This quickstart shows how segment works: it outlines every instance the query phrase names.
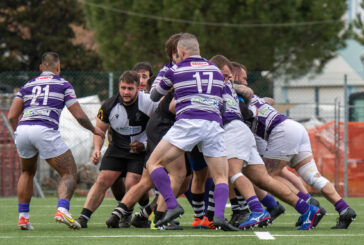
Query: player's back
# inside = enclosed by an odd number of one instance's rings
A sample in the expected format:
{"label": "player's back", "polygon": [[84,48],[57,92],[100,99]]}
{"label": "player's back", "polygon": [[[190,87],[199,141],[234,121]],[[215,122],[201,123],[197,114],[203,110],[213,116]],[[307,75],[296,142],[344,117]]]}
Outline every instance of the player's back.
{"label": "player's back", "polygon": [[267,103],[261,98],[255,95],[254,94],[251,100],[250,105],[257,113],[251,127],[254,133],[255,133],[259,136],[264,139],[268,139],[269,135],[273,128],[283,121],[287,119],[287,117],[279,113],[277,110]]}
{"label": "player's back", "polygon": [[23,114],[19,123],[19,125],[40,125],[56,129],[58,129],[59,119],[61,112],[65,105],[69,106],[77,101],[74,90],[71,84],[62,78],[50,72],[43,72],[42,74],[27,82],[19,91],[16,96],[23,100],[24,106]]}
{"label": "player's back", "polygon": [[212,63],[207,60],[202,58],[199,56],[192,56],[187,58],[171,68],[173,75],[171,79],[175,90],[176,110],[176,119],[186,118],[191,119],[199,119],[214,120],[221,123],[221,117],[222,97],[225,91],[224,86],[224,79],[218,68]]}

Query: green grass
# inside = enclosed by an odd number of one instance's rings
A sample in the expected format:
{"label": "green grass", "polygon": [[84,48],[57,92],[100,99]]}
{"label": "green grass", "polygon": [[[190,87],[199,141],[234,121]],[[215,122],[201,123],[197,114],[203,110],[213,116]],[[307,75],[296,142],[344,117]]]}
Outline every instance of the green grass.
{"label": "green grass", "polygon": [[[31,204],[31,222],[36,229],[32,231],[20,231],[17,227],[18,216],[17,211],[17,200],[13,198],[1,198],[0,203],[0,244],[75,244],[79,245],[88,244],[148,244],[205,244],[209,245],[226,244],[318,244],[364,244],[364,198],[349,198],[345,200],[356,210],[358,217],[347,230],[333,230],[329,228],[335,224],[338,215],[333,206],[321,198],[317,198],[327,210],[327,214],[321,221],[317,229],[309,231],[296,231],[294,224],[299,216],[294,209],[285,204],[286,213],[277,219],[274,224],[265,229],[257,228],[253,231],[228,232],[209,230],[195,230],[190,227],[193,215],[191,207],[184,198],[178,199],[185,209],[185,213],[180,221],[185,230],[181,231],[159,231],[133,228],[125,229],[107,229],[104,222],[115,206],[115,201],[108,197],[93,215],[89,223],[89,228],[78,231],[68,230],[65,225],[54,223],[53,216],[56,210],[57,198],[40,199],[34,198]],[[84,203],[85,198],[74,198],[71,202],[71,208],[74,218],[78,217]],[[268,231],[276,240],[261,240],[255,235],[254,231]],[[230,208],[226,208],[226,217],[230,219]]]}

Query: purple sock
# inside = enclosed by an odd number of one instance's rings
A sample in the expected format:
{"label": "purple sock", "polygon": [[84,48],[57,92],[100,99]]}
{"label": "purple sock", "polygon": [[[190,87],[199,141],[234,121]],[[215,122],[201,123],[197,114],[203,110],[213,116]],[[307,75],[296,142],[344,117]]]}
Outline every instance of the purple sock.
{"label": "purple sock", "polygon": [[66,209],[69,210],[70,205],[70,201],[66,199],[59,199],[58,202],[57,208],[61,207]]}
{"label": "purple sock", "polygon": [[278,204],[272,195],[268,194],[261,200],[261,202],[267,209],[271,209],[277,206],[278,206]]}
{"label": "purple sock", "polygon": [[347,203],[342,199],[339,200],[339,201],[335,203],[335,208],[340,215],[341,215],[343,211],[344,211],[349,207]]}
{"label": "purple sock", "polygon": [[173,192],[171,188],[171,185],[169,177],[164,168],[156,168],[150,175],[155,185],[164,198],[167,206],[167,209],[172,209],[176,208],[178,204]]}
{"label": "purple sock", "polygon": [[247,200],[246,201],[252,213],[253,212],[264,212],[264,210],[262,206],[257,197],[258,196],[253,196],[251,197]]}
{"label": "purple sock", "polygon": [[297,194],[297,195],[299,198],[304,200],[305,201],[309,200],[311,196],[308,194],[302,193],[304,192],[299,191]]}
{"label": "purple sock", "polygon": [[214,195],[215,207],[214,215],[218,217],[223,220],[224,220],[224,212],[225,208],[228,198],[229,193],[229,189],[228,185],[224,183],[220,183],[220,184],[215,185]]}
{"label": "purple sock", "polygon": [[28,203],[18,203],[18,212],[21,213],[28,213],[30,209],[30,204]]}
{"label": "purple sock", "polygon": [[295,207],[297,211],[301,214],[303,214],[307,212],[309,208],[309,204],[304,200],[300,198],[297,202]]}

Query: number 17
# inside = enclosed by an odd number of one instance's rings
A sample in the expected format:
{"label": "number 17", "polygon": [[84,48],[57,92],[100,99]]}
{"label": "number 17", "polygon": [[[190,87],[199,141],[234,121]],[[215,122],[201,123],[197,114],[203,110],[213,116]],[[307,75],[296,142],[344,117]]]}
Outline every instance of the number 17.
{"label": "number 17", "polygon": [[[212,89],[213,77],[213,72],[204,72],[201,74],[206,75],[208,75],[208,84],[206,93],[210,94]],[[193,76],[196,80],[198,91],[198,93],[202,93],[202,83],[201,79],[200,74],[199,72],[196,72]]]}

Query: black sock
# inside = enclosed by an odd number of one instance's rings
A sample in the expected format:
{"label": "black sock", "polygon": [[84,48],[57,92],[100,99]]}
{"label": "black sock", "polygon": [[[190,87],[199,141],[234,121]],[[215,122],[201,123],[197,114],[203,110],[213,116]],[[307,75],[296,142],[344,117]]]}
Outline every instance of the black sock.
{"label": "black sock", "polygon": [[194,212],[194,217],[197,218],[203,218],[204,214],[205,207],[204,198],[204,193],[197,194],[193,193],[191,193],[192,195],[192,205]]}
{"label": "black sock", "polygon": [[86,219],[87,220],[89,220],[90,219],[93,212],[91,210],[84,208],[83,208],[81,212],[80,216]]}
{"label": "black sock", "polygon": [[208,208],[206,214],[207,217],[209,221],[213,221],[214,213],[215,204],[214,201],[214,190],[215,186],[213,183],[209,192],[209,201]]}
{"label": "black sock", "polygon": [[237,198],[236,197],[231,199],[230,200],[231,207],[233,212],[236,212],[240,210],[240,208],[239,203]]}
{"label": "black sock", "polygon": [[149,204],[147,207],[146,205],[146,207],[142,209],[140,213],[146,218],[148,218],[152,212],[152,210]]}
{"label": "black sock", "polygon": [[138,202],[141,207],[142,208],[143,208],[149,204],[149,198],[146,198],[142,197],[142,199]]}
{"label": "black sock", "polygon": [[248,205],[244,199],[243,197],[238,190],[234,188],[234,189],[236,196],[237,199],[240,207],[240,210],[249,210],[249,206]]}
{"label": "black sock", "polygon": [[159,220],[163,218],[165,214],[165,212],[155,211],[155,215],[154,222],[155,223]]}
{"label": "black sock", "polygon": [[132,215],[133,209],[128,209],[128,207],[123,203],[119,203],[117,207],[116,207],[112,213],[113,214],[119,217],[120,219],[123,216],[127,216]]}

